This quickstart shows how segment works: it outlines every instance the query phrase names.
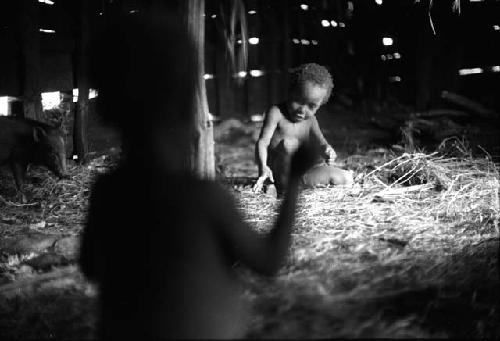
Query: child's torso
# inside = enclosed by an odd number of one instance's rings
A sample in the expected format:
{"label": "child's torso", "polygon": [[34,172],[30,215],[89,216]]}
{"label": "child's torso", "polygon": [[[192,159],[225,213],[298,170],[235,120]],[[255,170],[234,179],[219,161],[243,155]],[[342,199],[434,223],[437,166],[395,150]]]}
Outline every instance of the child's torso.
{"label": "child's torso", "polygon": [[279,106],[282,116],[273,134],[269,148],[271,152],[280,151],[278,152],[289,154],[293,153],[299,145],[309,141],[310,132],[313,118],[306,119],[299,122],[293,122],[288,119],[286,115],[286,110],[283,105]]}
{"label": "child's torso", "polygon": [[[246,314],[238,296],[240,287],[231,270],[232,260],[227,257],[219,235],[206,211],[209,200],[206,187],[211,185],[189,178],[174,178],[164,181],[132,169],[115,175],[109,183],[106,193],[109,205],[106,211],[109,216],[102,220],[99,231],[106,247],[101,250],[101,258],[110,264],[103,280],[105,313],[108,332],[114,333],[122,329],[129,334],[142,328],[131,325],[124,327],[123,321],[134,321],[150,328],[155,327],[154,335],[219,338],[235,337],[236,329],[241,328],[241,314]],[[234,328],[230,330],[219,319],[225,317]],[[147,312],[160,320],[156,322],[148,321]],[[133,182],[136,178],[143,179],[141,183]]]}

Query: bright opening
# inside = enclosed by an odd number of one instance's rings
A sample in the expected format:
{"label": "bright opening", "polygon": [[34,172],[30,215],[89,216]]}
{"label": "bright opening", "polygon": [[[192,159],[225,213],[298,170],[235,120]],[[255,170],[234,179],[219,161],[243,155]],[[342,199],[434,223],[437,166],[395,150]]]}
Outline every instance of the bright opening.
{"label": "bright opening", "polygon": [[259,44],[259,38],[255,37],[252,37],[248,39],[248,42],[253,45]]}
{"label": "bright opening", "polygon": [[318,41],[314,40],[313,40],[310,42],[314,45],[318,45]]}
{"label": "bright opening", "polygon": [[335,20],[331,20],[331,26],[333,27],[337,27],[338,25],[336,21]]}
{"label": "bright opening", "polygon": [[496,65],[498,66],[492,66],[491,69],[492,72],[500,72],[500,66]]}
{"label": "bright opening", "polygon": [[4,116],[8,115],[9,104],[8,103],[8,96],[4,96],[0,97],[0,116]]}
{"label": "bright opening", "polygon": [[302,39],[301,42],[303,45],[309,45],[310,44],[309,40],[305,39]]}
{"label": "bright opening", "polygon": [[386,61],[387,58],[386,55],[381,55],[381,59],[382,61]]}
{"label": "bright opening", "polygon": [[300,6],[302,10],[306,11],[307,9],[308,11],[308,7],[309,8],[307,4],[301,4]]}
{"label": "bright opening", "polygon": [[460,69],[458,73],[460,74],[458,75],[463,75],[478,74],[483,73],[483,69],[481,68],[472,68],[468,69]]}
{"label": "bright opening", "polygon": [[47,33],[51,33],[51,34],[55,33],[55,30],[47,29],[39,29],[40,32]]}
{"label": "bright opening", "polygon": [[292,39],[292,40],[294,44],[299,44],[300,42],[300,40],[296,38]]}
{"label": "bright opening", "polygon": [[250,10],[249,12],[248,10],[248,14],[252,15],[258,13],[254,10]]}
{"label": "bright opening", "polygon": [[[98,90],[90,88],[89,91],[89,99],[92,99],[98,96]],[[78,100],[78,92],[79,94],[78,88],[74,88],[72,92],[73,94],[73,102],[77,102]]]}
{"label": "bright opening", "polygon": [[393,39],[389,37],[383,37],[382,41],[384,46],[389,46],[393,45]]}
{"label": "bright opening", "polygon": [[38,0],[39,3],[44,3],[48,5],[54,5],[54,2],[50,0]]}
{"label": "bright opening", "polygon": [[500,31],[500,25],[493,25],[493,29],[496,31]]}
{"label": "bright opening", "polygon": [[254,122],[262,122],[264,120],[264,116],[259,114],[254,114],[256,115],[251,115],[251,121]]}
{"label": "bright opening", "polygon": [[250,73],[251,76],[254,77],[259,77],[264,75],[264,72],[261,70],[251,70]]}
{"label": "bright opening", "polygon": [[130,14],[134,14],[140,12],[137,10],[130,10],[129,12]]}
{"label": "bright opening", "polygon": [[345,23],[341,22],[340,21],[338,25],[340,26],[338,27],[345,27],[346,26]]}
{"label": "bright opening", "polygon": [[54,92],[49,92],[41,93],[42,101],[42,106],[44,110],[51,109],[58,107],[61,101],[60,94],[59,90]]}
{"label": "bright opening", "polygon": [[397,52],[393,54],[394,58],[396,59],[400,59],[401,58],[401,54],[400,54]]}
{"label": "bright opening", "polygon": [[210,18],[215,19],[217,17],[216,14],[214,14],[210,16],[212,17]]}
{"label": "bright opening", "polygon": [[383,0],[375,0],[375,3],[378,5],[382,5],[383,4]]}
{"label": "bright opening", "polygon": [[329,21],[324,19],[324,20],[321,21],[322,26],[324,27],[328,27],[330,26],[330,22]]}
{"label": "bright opening", "polygon": [[401,77],[399,76],[391,76],[393,77],[389,77],[389,81],[392,82],[401,82]]}
{"label": "bright opening", "polygon": [[247,72],[245,71],[242,71],[238,72],[237,76],[241,78],[245,78],[247,74]]}
{"label": "bright opening", "polygon": [[215,78],[214,77],[214,75],[210,74],[204,74],[204,79],[206,80]]}
{"label": "bright opening", "polygon": [[241,38],[240,40],[239,38],[237,41],[238,44],[241,44],[242,42]]}

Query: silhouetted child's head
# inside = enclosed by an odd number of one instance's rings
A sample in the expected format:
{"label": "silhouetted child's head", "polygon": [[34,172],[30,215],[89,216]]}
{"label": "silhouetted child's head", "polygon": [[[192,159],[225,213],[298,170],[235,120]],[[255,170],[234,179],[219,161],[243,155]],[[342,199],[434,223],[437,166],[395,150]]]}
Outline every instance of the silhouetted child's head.
{"label": "silhouetted child's head", "polygon": [[332,78],[327,69],[320,65],[313,63],[309,63],[300,66],[293,70],[290,79],[288,106],[289,117],[292,121],[297,122],[307,119],[315,115],[320,106],[327,102],[331,94],[333,87],[333,83]]}
{"label": "silhouetted child's head", "polygon": [[142,148],[145,154],[167,155],[173,161],[184,154],[190,140],[195,76],[195,51],[194,46],[180,20],[165,12],[144,11],[133,15],[121,15],[108,22],[104,31],[96,40],[92,47],[91,76],[99,91],[97,110],[104,120],[120,130],[124,141],[124,149],[130,150]]}

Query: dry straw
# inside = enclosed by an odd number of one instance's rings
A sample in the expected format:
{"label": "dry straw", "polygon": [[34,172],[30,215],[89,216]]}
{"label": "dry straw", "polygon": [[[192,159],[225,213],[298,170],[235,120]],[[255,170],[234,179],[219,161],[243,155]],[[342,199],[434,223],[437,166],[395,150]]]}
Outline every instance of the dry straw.
{"label": "dry straw", "polygon": [[[349,337],[417,337],[451,335],[445,330],[428,332],[418,326],[425,318],[421,312],[444,300],[451,286],[469,292],[483,282],[498,288],[498,272],[495,266],[497,259],[499,204],[499,172],[487,154],[479,158],[472,157],[465,144],[457,139],[444,140],[436,152],[428,154],[421,152],[392,155],[374,170],[358,176],[358,181],[354,186],[325,188],[304,191],[299,205],[290,256],[277,281],[260,281],[247,272],[243,276],[252,288],[249,300],[257,307],[253,336],[306,337],[342,336]],[[243,189],[239,199],[247,219],[259,231],[268,231],[280,203],[264,195],[252,196],[249,189]],[[403,295],[409,303],[408,311],[398,313],[391,319],[380,320],[381,312],[394,310]],[[490,321],[488,314],[495,310],[498,296],[492,297],[482,323]],[[267,312],[277,301],[281,307],[278,313]],[[473,326],[473,335],[485,336],[484,328],[480,330]],[[306,297],[309,303],[301,313],[299,308]],[[471,276],[471,268],[481,274],[480,278]]]}
{"label": "dry straw", "polygon": [[[487,154],[473,158],[464,142],[455,139],[445,140],[435,153],[416,152],[390,155],[372,171],[361,171],[354,186],[307,189],[301,194],[289,257],[279,275],[273,279],[264,279],[241,268],[241,277],[247,285],[245,296],[254,311],[249,331],[250,337],[309,338],[332,337],[407,337],[452,336],[499,337],[498,322],[498,263],[499,175],[498,170]],[[71,168],[71,181],[55,181],[35,168],[30,174],[44,183],[27,186],[38,205],[27,209],[4,198],[0,203],[2,212],[1,237],[19,233],[19,228],[41,227],[44,232],[78,233],[84,224],[90,185],[98,172],[107,170],[111,164],[108,158],[98,158],[87,167]],[[235,195],[247,221],[259,232],[266,233],[274,220],[280,201],[263,195],[255,195],[248,186],[237,188]],[[428,322],[438,320],[433,329],[428,329]],[[447,329],[446,325],[453,325],[454,332]],[[447,322],[438,322],[444,314]],[[25,330],[31,329],[29,325],[22,325]]]}

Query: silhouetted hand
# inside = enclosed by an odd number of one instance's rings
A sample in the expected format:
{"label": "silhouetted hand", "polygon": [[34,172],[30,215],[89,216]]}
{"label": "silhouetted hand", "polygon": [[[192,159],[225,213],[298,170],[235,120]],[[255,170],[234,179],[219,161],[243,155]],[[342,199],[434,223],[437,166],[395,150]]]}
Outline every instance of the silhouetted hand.
{"label": "silhouetted hand", "polygon": [[311,145],[307,144],[302,144],[297,150],[294,154],[291,159],[290,172],[290,179],[295,179],[299,178],[313,166],[315,165],[316,160],[314,150]]}

